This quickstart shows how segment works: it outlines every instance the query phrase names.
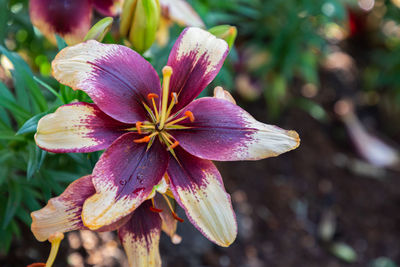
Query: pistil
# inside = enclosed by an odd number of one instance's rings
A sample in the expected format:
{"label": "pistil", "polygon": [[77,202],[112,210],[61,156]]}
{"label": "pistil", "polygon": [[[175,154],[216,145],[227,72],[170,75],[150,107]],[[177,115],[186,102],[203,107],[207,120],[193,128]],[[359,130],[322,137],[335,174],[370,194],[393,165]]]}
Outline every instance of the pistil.
{"label": "pistil", "polygon": [[166,66],[162,69],[163,77],[163,86],[162,91],[163,89],[162,101],[160,119],[160,129],[163,129],[165,122],[167,118],[167,112],[168,98],[170,79],[173,71],[172,68],[170,66]]}

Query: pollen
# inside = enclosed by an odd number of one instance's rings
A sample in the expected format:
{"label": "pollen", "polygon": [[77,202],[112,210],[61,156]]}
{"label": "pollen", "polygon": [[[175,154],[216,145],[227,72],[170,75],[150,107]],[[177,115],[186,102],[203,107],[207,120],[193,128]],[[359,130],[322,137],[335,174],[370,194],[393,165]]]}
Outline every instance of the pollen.
{"label": "pollen", "polygon": [[184,115],[189,118],[191,122],[194,122],[195,118],[192,112],[190,111],[186,111],[185,110]]}
{"label": "pollen", "polygon": [[167,151],[169,151],[175,148],[180,144],[178,143],[180,142],[176,141],[168,147]]}
{"label": "pollen", "polygon": [[150,211],[157,213],[160,213],[164,210],[156,208],[152,206],[149,207]]}
{"label": "pollen", "polygon": [[137,143],[148,143],[150,141],[150,137],[149,136],[145,136],[145,137],[139,139],[135,139],[134,142]]}
{"label": "pollen", "polygon": [[150,100],[154,98],[158,98],[159,96],[157,94],[153,93],[149,93],[147,96],[148,99]]}
{"label": "pollen", "polygon": [[141,131],[141,126],[144,124],[140,121],[138,121],[137,123],[136,121],[136,126],[138,134],[139,134],[143,133]]}

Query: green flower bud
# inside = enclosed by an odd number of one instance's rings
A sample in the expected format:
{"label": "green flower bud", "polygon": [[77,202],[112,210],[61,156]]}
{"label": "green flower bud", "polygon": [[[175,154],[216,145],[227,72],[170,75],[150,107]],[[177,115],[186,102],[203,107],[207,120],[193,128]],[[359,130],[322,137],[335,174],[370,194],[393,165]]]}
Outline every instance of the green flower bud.
{"label": "green flower bud", "polygon": [[225,40],[228,44],[230,49],[232,47],[235,41],[237,34],[237,30],[235,26],[225,25],[220,25],[209,29],[208,31],[212,34],[219,38]]}
{"label": "green flower bud", "polygon": [[132,48],[140,53],[145,52],[153,43],[155,39],[160,20],[161,12],[160,5],[158,0],[125,0],[122,12],[120,26],[120,31],[121,35],[127,38],[131,44]]}
{"label": "green flower bud", "polygon": [[104,18],[99,21],[89,30],[84,39],[84,41],[91,40],[96,40],[100,42],[104,39],[105,35],[109,32],[112,26],[113,20],[113,18],[111,17],[108,17]]}

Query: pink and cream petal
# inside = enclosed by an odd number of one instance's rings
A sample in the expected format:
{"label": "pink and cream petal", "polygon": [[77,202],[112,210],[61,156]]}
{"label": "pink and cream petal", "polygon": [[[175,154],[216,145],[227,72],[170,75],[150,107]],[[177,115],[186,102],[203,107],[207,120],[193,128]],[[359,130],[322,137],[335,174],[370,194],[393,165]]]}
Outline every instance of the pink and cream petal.
{"label": "pink and cream petal", "polygon": [[93,171],[93,183],[96,189],[96,194],[89,198],[84,204],[82,215],[82,219],[85,225],[91,230],[95,230],[115,222],[133,211],[151,194],[153,187],[159,183],[165,173],[168,163],[168,154],[164,147],[158,142],[154,142],[150,149],[147,151],[147,143],[136,144],[133,140],[141,137],[134,133],[127,133],[118,139],[106,150],[97,163]]}
{"label": "pink and cream petal", "polygon": [[146,98],[149,93],[160,95],[160,84],[158,76],[153,67],[142,57],[137,53],[129,48],[124,46],[112,44],[102,44],[94,40],[89,41],[73,46],[65,48],[58,53],[52,64],[53,76],[60,82],[73,88],[85,91],[99,108],[104,112],[115,119],[125,123],[133,123],[147,119],[147,113],[142,102],[152,103]]}
{"label": "pink and cream petal", "polygon": [[170,131],[171,133],[185,150],[191,154],[201,158],[220,161],[249,160],[255,160],[277,156],[282,153],[292,150],[298,147],[300,142],[299,135],[294,131],[288,131],[275,126],[262,123],[256,120],[248,113],[240,107],[222,99],[206,97],[194,101],[183,110],[182,114],[187,110],[191,111],[194,116],[195,120],[192,124],[187,119],[182,125],[191,127],[191,129]]}
{"label": "pink and cream petal", "polygon": [[142,205],[135,210],[130,220],[123,226],[119,229],[118,234],[125,251],[128,257],[129,267],[161,267],[161,260],[159,250],[159,242],[161,231],[161,220],[159,214],[150,211],[151,203],[150,201],[144,201]]}
{"label": "pink and cream petal", "polygon": [[63,37],[69,45],[81,42],[90,28],[92,10],[92,6],[89,0],[29,0],[29,10],[32,24],[40,30],[52,43],[56,44],[55,33]]}
{"label": "pink and cream petal", "polygon": [[122,0],[93,0],[93,4],[96,10],[100,13],[105,16],[115,16],[117,15],[121,12]]}
{"label": "pink and cream petal", "polygon": [[83,153],[102,150],[110,146],[112,142],[126,132],[123,130],[133,126],[132,125],[124,124],[111,118],[100,110],[96,105],[82,102],[70,104],[61,106],[53,113],[45,116],[39,121],[35,138],[36,144],[41,148],[48,151],[56,153],[78,152]]}
{"label": "pink and cream petal", "polygon": [[220,175],[214,164],[210,161],[201,159],[191,155],[182,149],[178,148],[176,154],[178,161],[172,157],[169,164],[167,172],[171,179],[171,189],[177,201],[185,210],[187,216],[194,226],[206,237],[213,242],[221,246],[227,247],[235,240],[237,233],[237,225],[235,215],[232,208],[230,195],[226,192]]}
{"label": "pink and cream petal", "polygon": [[215,78],[223,64],[229,50],[228,44],[224,40],[216,38],[215,36],[208,32],[199,28],[186,28],[181,34],[175,44],[170,54],[167,65],[173,68],[170,84],[171,92],[176,92],[178,95],[178,103],[174,106],[173,111],[177,111],[184,107],[197,97],[204,88]]}
{"label": "pink and cream petal", "polygon": [[31,230],[38,241],[45,241],[53,234],[60,232],[62,233],[79,229],[85,229],[81,219],[81,214],[83,203],[87,198],[96,192],[91,180],[92,176],[86,176],[77,180],[68,186],[67,188],[60,196],[50,199],[45,207],[40,210],[31,213],[32,221]]}
{"label": "pink and cream petal", "polygon": [[[162,230],[172,239],[170,240],[174,240],[176,233],[177,225],[177,221],[173,215],[166,201],[162,195],[160,194],[156,194],[154,198],[154,203],[156,208],[163,210],[159,214],[162,220]],[[169,201],[173,202],[175,201],[171,200]]]}
{"label": "pink and cream petal", "polygon": [[182,26],[201,27],[205,27],[204,23],[194,9],[184,0],[160,0],[160,4],[162,9],[162,15],[167,18],[177,23]]}

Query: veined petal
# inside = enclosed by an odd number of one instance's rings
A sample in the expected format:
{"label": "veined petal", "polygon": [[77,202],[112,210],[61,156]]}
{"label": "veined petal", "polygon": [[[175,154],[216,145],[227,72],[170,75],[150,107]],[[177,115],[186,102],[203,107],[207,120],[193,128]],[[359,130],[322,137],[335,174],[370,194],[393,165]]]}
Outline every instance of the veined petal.
{"label": "veined petal", "polygon": [[45,241],[53,234],[57,232],[65,232],[80,229],[85,229],[81,219],[81,214],[83,203],[87,198],[96,192],[91,180],[92,176],[88,175],[77,180],[68,186],[64,192],[60,196],[50,199],[45,207],[40,210],[31,213],[32,221],[31,230],[38,241]]}
{"label": "veined petal", "polygon": [[188,152],[198,157],[211,160],[225,161],[242,160],[255,160],[277,156],[282,153],[298,148],[300,141],[298,134],[294,131],[288,131],[275,126],[262,123],[254,119],[249,113],[237,106],[225,100],[214,98],[206,97],[194,101],[185,108],[182,114],[187,110],[191,110],[196,120],[192,123],[182,124],[192,129],[171,131],[171,134],[178,140],[180,145]]}
{"label": "veined petal", "polygon": [[120,13],[121,9],[121,4],[122,0],[93,0],[93,4],[96,10],[100,13],[105,16],[115,16]]}
{"label": "veined petal", "polygon": [[130,220],[123,226],[119,229],[118,234],[128,258],[129,266],[132,267],[156,267],[161,266],[161,260],[159,250],[159,242],[161,231],[161,220],[158,214],[150,211],[151,203],[150,201],[144,201],[142,205],[135,210]]}
{"label": "veined petal", "polygon": [[154,198],[155,207],[162,210],[161,214],[160,212],[159,214],[162,220],[162,230],[173,240],[177,227],[177,221],[174,217],[166,201],[162,195],[160,194],[156,194]]}
{"label": "veined petal", "polygon": [[164,16],[174,21],[182,26],[201,27],[205,27],[204,23],[196,12],[186,1],[182,0],[160,0],[160,4],[163,12],[163,16]]}
{"label": "veined petal", "polygon": [[60,51],[52,63],[53,75],[59,82],[70,86],[75,90],[77,89],[85,91],[103,112],[117,120],[127,123],[133,123],[146,119],[147,114],[142,104],[144,102],[151,104],[147,98],[148,93],[154,93],[160,95],[160,84],[158,76],[153,67],[147,61],[134,51],[124,46],[112,44],[102,44],[94,40],[89,41],[73,46],[65,48]]}
{"label": "veined petal", "polygon": [[96,105],[82,102],[60,106],[54,113],[47,115],[40,120],[37,127],[37,132],[35,135],[35,140],[38,146],[42,149],[56,153],[78,152],[83,153],[96,151],[104,149],[111,145],[112,142],[126,132],[123,130],[132,126],[117,121],[102,112]]}
{"label": "veined petal", "polygon": [[56,42],[54,33],[56,33],[64,38],[68,44],[73,44],[81,42],[90,28],[92,9],[90,1],[86,0],[30,0],[29,3],[30,4],[29,8],[32,24],[36,27],[51,41],[55,44]]}
{"label": "veined petal", "polygon": [[176,151],[178,162],[175,158],[171,158],[167,171],[171,181],[171,189],[177,202],[184,208],[189,219],[198,230],[202,232],[205,237],[219,245],[224,247],[228,246],[235,240],[237,233],[237,225],[235,215],[232,208],[231,199],[228,193],[226,193],[220,174],[214,164],[210,161],[198,158],[188,153],[179,147]]}
{"label": "veined petal", "polygon": [[229,49],[227,44],[224,40],[216,38],[215,36],[208,32],[199,28],[186,28],[181,34],[177,40],[170,54],[167,65],[173,68],[173,72],[171,78],[170,85],[171,91],[178,93],[178,103],[174,106],[173,111],[177,111],[184,107],[200,94],[200,93],[215,77],[218,73],[228,53]]}
{"label": "veined petal", "polygon": [[89,198],[84,204],[82,218],[85,225],[92,230],[98,229],[105,225],[109,225],[127,215],[137,208],[149,195],[155,185],[159,183],[165,172],[168,164],[168,154],[164,147],[156,140],[147,152],[147,143],[136,144],[133,140],[141,137],[134,133],[127,133],[116,140],[104,153],[100,158],[93,170],[93,183],[96,189],[96,194]]}

